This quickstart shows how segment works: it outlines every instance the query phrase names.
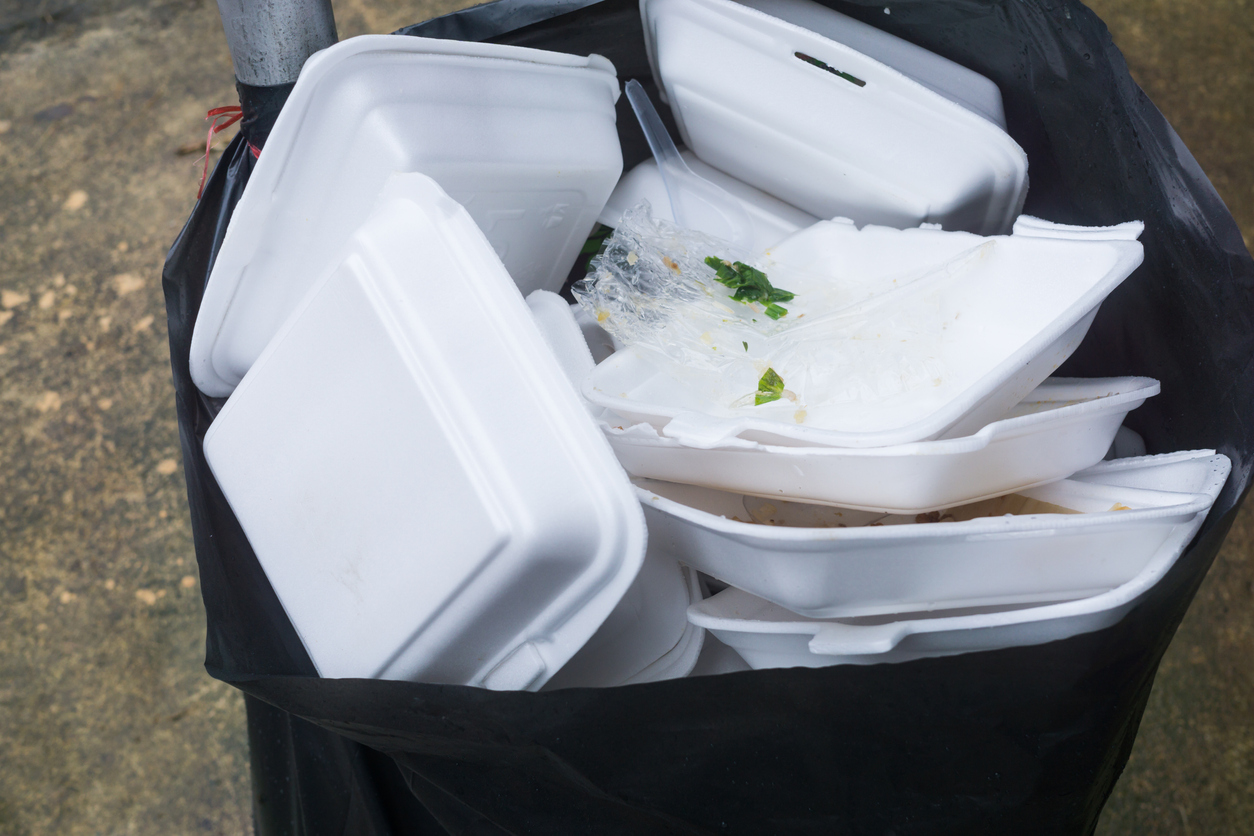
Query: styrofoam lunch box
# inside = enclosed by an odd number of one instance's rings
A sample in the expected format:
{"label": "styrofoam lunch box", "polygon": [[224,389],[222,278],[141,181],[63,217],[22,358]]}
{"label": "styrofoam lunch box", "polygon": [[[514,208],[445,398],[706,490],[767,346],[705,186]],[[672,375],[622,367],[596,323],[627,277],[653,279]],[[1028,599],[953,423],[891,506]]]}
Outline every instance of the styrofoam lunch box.
{"label": "styrofoam lunch box", "polygon": [[690,605],[703,600],[696,572],[666,555],[647,551],[643,566],[631,587],[595,634],[544,686],[544,690],[578,687],[611,687],[680,678],[688,675],[696,665],[702,651],[705,631],[687,620],[687,610]]}
{"label": "styrofoam lunch box", "polygon": [[[1083,477],[1095,484],[1120,485],[1147,491],[1174,488],[1197,497],[1192,515],[1178,522],[1137,574],[1119,586],[1095,595],[1049,605],[921,612],[839,621],[807,618],[739,589],[729,588],[689,609],[690,620],[733,648],[754,669],[797,666],[819,667],[837,664],[872,664],[1045,643],[1105,628],[1119,621],[1168,571],[1196,533],[1229,473],[1229,459],[1204,450],[1135,459],[1114,460],[1092,469]],[[1010,540],[1002,544],[1008,556],[1021,546],[1022,541]],[[1056,556],[1065,554],[1060,542]]]}
{"label": "styrofoam lunch box", "polygon": [[209,396],[228,396],[308,290],[334,266],[337,253],[370,212],[385,181],[394,172],[421,172],[433,178],[478,223],[523,294],[537,288],[559,290],[622,170],[614,105],[620,93],[614,67],[603,56],[577,56],[512,46],[381,35],[350,38],[309,58],[275,125],[238,204],[210,275],[194,329],[190,364],[194,383]]}
{"label": "styrofoam lunch box", "polygon": [[1050,377],[1005,415],[969,436],[874,448],[806,447],[771,445],[735,438],[710,449],[694,448],[659,433],[652,425],[623,423],[608,412],[598,419],[620,463],[632,476],[682,483],[765,497],[889,513],[921,513],[972,502],[1058,480],[1101,461],[1112,444],[1126,415],[1160,390],[1159,382],[1144,378],[1076,379]]}
{"label": "styrofoam lunch box", "polygon": [[594,635],[634,581],[644,558],[646,532],[638,500],[610,449],[547,347],[513,282],[473,218],[424,174],[398,174],[389,179],[369,220],[348,240],[335,268],[307,295],[244,378],[205,435],[206,459],[317,670],[324,677],[369,677],[477,685],[493,689],[538,689]]}
{"label": "styrofoam lunch box", "polygon": [[[819,219],[705,164],[689,151],[685,150],[680,154],[693,172],[718,186],[738,201],[745,210],[751,224],[754,251],[761,252],[801,229],[816,223]],[[674,222],[670,199],[655,160],[651,157],[623,175],[607,202],[598,220],[607,226],[617,229],[625,212],[643,201],[648,201],[654,218]],[[701,229],[708,234],[717,234],[717,230]]]}
{"label": "styrofoam lunch box", "polygon": [[[848,222],[822,221],[771,247],[766,256],[801,270],[822,270],[833,276],[857,276],[883,290],[847,316],[835,336],[856,349],[869,368],[882,367],[894,374],[901,357],[918,355],[942,369],[938,377],[887,396],[818,404],[808,402],[804,388],[796,389],[804,410],[784,400],[758,407],[725,403],[723,375],[713,372],[678,375],[673,365],[630,345],[598,365],[581,383],[585,398],[633,423],[648,423],[688,446],[713,449],[736,437],[768,444],[867,448],[970,435],[999,418],[1051,374],[1080,344],[1102,300],[1140,264],[1144,251],[1136,238],[1144,226],[1136,221],[1071,239],[1049,233],[1049,225],[1017,228],[1012,236],[983,237],[928,228],[898,230],[870,225],[859,230]],[[903,317],[936,324],[942,335],[899,329],[895,322]],[[778,367],[786,382],[793,378],[790,369]],[[898,288],[902,276],[912,281]]]}
{"label": "styrofoam lunch box", "polygon": [[1000,92],[995,83],[974,71],[912,43],[810,0],[736,0],[741,4],[818,34],[849,47],[894,69],[949,100],[984,117],[1002,129],[1006,128],[1003,104]]}
{"label": "styrofoam lunch box", "polygon": [[[924,222],[985,234],[1004,233],[1022,208],[1027,188],[1027,156],[1014,140],[992,121],[862,52],[803,27],[731,0],[641,0],[646,47],[658,84],[670,105],[684,142],[703,162],[820,218],[849,217],[858,222],[909,228]],[[801,20],[782,6],[775,10]]]}
{"label": "styrofoam lunch box", "polygon": [[[679,484],[635,479],[649,525],[651,547],[727,583],[800,614],[814,618],[872,616],[936,610],[1043,603],[1092,596],[1128,582],[1145,568],[1159,548],[1180,530],[1194,525],[1209,507],[1229,468],[1226,459],[1206,451],[1103,462],[1071,479],[932,515],[892,515],[767,500]],[[1110,472],[1118,475],[1111,485],[1103,481]]]}

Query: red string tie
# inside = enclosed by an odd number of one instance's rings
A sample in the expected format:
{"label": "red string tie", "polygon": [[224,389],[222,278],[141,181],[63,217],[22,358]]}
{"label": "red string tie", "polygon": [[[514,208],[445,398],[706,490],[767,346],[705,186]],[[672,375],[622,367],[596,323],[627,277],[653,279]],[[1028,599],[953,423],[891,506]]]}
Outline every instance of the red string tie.
{"label": "red string tie", "polygon": [[[221,106],[208,111],[205,119],[210,122],[206,140],[206,148],[204,158],[204,166],[200,180],[197,196],[198,201],[203,193],[204,184],[207,177],[209,164],[209,157],[212,141],[216,135],[242,119],[242,108],[238,106]],[[250,144],[250,149],[255,157],[259,156],[258,150]]]}

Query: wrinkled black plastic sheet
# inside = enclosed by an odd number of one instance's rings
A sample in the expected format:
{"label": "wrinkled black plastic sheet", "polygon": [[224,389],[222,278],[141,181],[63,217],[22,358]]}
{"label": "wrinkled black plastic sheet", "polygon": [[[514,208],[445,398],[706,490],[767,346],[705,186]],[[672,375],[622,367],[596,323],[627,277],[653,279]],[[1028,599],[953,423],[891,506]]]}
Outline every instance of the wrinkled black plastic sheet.
{"label": "wrinkled black plastic sheet", "polygon": [[[318,679],[203,458],[202,437],[221,403],[198,394],[190,379],[187,353],[204,283],[236,201],[254,164],[241,139],[230,145],[169,256],[164,273],[175,389],[194,534],[208,619],[206,667],[246,693],[259,834],[558,834],[669,833],[791,834],[1088,833],[1126,760],[1162,654],[1226,534],[1250,478],[1254,405],[1254,266],[1231,216],[1177,135],[1134,82],[1102,23],[1079,3],[1048,0],[914,0],[882,2],[827,0],[832,6],[983,73],[1001,86],[1010,132],[1029,154],[1032,186],[1025,211],[1054,221],[1095,226],[1143,218],[1146,261],[1104,304],[1087,339],[1062,371],[1081,376],[1148,375],[1162,379],[1163,392],[1129,417],[1153,452],[1214,447],[1233,459],[1233,474],[1196,541],[1143,603],[1112,628],[1050,644],[891,665],[760,671],[608,689],[531,694],[395,682]],[[481,39],[611,58],[623,80],[636,76],[651,87],[635,0],[609,0],[593,5],[507,0],[410,27],[407,34]],[[633,119],[619,111],[627,165],[647,154]],[[265,118],[248,129],[264,142]]]}

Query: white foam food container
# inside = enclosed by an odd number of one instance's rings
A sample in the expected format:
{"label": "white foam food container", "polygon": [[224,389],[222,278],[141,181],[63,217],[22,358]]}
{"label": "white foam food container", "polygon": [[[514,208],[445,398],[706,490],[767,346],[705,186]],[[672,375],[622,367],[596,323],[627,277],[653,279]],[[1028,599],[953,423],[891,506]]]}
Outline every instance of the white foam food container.
{"label": "white foam food container", "polygon": [[[1050,375],[1078,347],[1104,298],[1142,262],[1139,221],[1098,232],[1087,238],[1066,238],[1031,230],[990,238],[926,228],[903,230],[823,220],[769,249],[766,256],[796,269],[859,277],[878,294],[851,307],[837,336],[890,386],[882,397],[873,386],[852,401],[812,404],[804,388],[794,387],[803,409],[784,399],[761,406],[727,403],[725,377],[717,372],[677,374],[674,365],[632,346],[603,361],[581,384],[584,397],[634,423],[647,422],[689,446],[713,448],[737,437],[762,443],[866,448],[969,435],[1000,417]],[[895,384],[902,362],[940,370],[935,378],[919,375],[908,387]],[[776,369],[788,386],[795,370],[782,366]],[[929,323],[925,329],[899,326],[899,320]],[[805,303],[801,294],[790,305],[794,313]]]}
{"label": "white foam food container", "polygon": [[381,35],[351,38],[310,57],[280,115],[234,213],[206,287],[191,345],[191,374],[198,388],[212,396],[228,396],[308,290],[337,263],[334,258],[371,210],[386,179],[394,172],[421,172],[433,178],[480,226],[524,294],[536,288],[559,289],[623,169],[613,107],[620,91],[613,66],[603,56],[577,56],[511,46]]}
{"label": "white foam food container", "polygon": [[998,86],[986,77],[917,45],[810,0],[736,0],[742,4],[845,45],[896,70],[947,99],[980,115],[1004,130],[1006,126],[1002,99]]}
{"label": "white foam food container", "polygon": [[1159,550],[1182,530],[1195,531],[1227,475],[1228,461],[1211,450],[1104,462],[1071,479],[931,515],[889,515],[752,498],[690,486],[635,480],[646,512],[652,547],[720,580],[810,618],[878,616],[977,607],[1001,607],[1075,599],[1099,594],[1129,582],[1150,564]]}
{"label": "white foam food container", "polygon": [[633,582],[643,561],[646,534],[638,501],[608,446],[544,342],[512,280],[471,216],[426,176],[408,173],[390,178],[372,215],[349,240],[335,268],[310,292],[263,352],[209,429],[204,444],[206,458],[288,616],[322,676],[403,679],[507,689],[538,689],[593,636]]}
{"label": "white foam food container", "polygon": [[984,234],[1005,233],[1021,209],[1027,190],[1027,158],[1023,150],[994,122],[862,52],[819,33],[731,0],[641,0],[646,47],[685,144],[704,162],[818,217],[844,216],[862,222],[909,228],[925,221]]}
{"label": "white foam food container", "polygon": [[[740,203],[749,219],[753,237],[754,252],[761,252],[797,231],[816,223],[819,219],[705,164],[689,151],[685,150],[680,154],[693,172],[718,186]],[[654,218],[674,222],[669,196],[654,159],[650,158],[639,164],[623,176],[608,200],[599,218],[600,223],[613,228],[618,227],[625,212],[643,201],[649,201]],[[698,230],[715,236],[719,230]]]}
{"label": "white foam food container", "polygon": [[1103,459],[1127,414],[1159,391],[1159,382],[1144,378],[1074,379],[1050,377],[1005,415],[969,436],[874,448],[811,447],[772,445],[736,438],[709,449],[687,446],[680,440],[661,435],[651,424],[629,424],[606,414],[599,421],[622,466],[633,476],[696,485],[758,496],[880,512],[921,513],[972,502],[1062,479]]}
{"label": "white foam food container", "polygon": [[692,671],[688,675],[693,677],[725,674],[753,670],[735,650],[712,636],[707,631],[705,637],[700,656]]}
{"label": "white foam food container", "polygon": [[563,668],[545,685],[545,691],[573,687],[610,687],[685,677],[695,667],[702,650],[704,631],[687,620],[687,607],[703,599],[696,572],[666,555],[647,552],[644,563],[634,582],[600,628]]}
{"label": "white foam food container", "polygon": [[[1102,629],[1118,622],[1166,574],[1195,535],[1228,475],[1230,464],[1225,456],[1196,451],[1135,459],[1116,460],[1092,469],[1083,477],[1093,482],[1142,489],[1180,488],[1205,500],[1192,517],[1176,525],[1136,575],[1115,588],[1091,596],[1042,606],[991,608],[910,613],[858,619],[823,620],[804,617],[742,590],[732,587],[689,608],[689,619],[729,645],[754,669],[801,666],[820,667],[838,664],[876,664],[1046,643]],[[1004,543],[1008,553],[1014,549],[1014,540]]]}

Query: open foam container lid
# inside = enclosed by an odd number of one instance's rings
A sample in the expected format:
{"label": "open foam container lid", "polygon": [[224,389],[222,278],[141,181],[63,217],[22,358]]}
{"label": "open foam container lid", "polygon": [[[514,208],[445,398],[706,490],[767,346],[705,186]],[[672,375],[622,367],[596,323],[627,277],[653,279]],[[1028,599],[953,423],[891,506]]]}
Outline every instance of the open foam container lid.
{"label": "open foam container lid", "polygon": [[307,61],[270,134],[233,215],[210,275],[193,333],[189,366],[195,383],[206,395],[228,396],[300,300],[331,267],[347,239],[365,221],[390,173],[418,171],[431,177],[476,220],[524,294],[536,288],[559,289],[623,170],[614,105],[621,93],[613,65],[601,55],[579,56],[513,46],[385,35],[355,37],[318,52]]}
{"label": "open foam container lid", "polygon": [[685,144],[704,162],[818,217],[846,216],[860,222],[906,227],[928,222],[984,234],[1004,233],[1022,208],[1027,189],[1027,154],[994,122],[862,52],[803,27],[730,0],[641,0],[646,47],[653,70],[671,108]]}
{"label": "open foam container lid", "polygon": [[470,215],[425,175],[393,175],[368,221],[351,237],[337,267],[309,293],[243,380],[205,435],[205,456],[285,610],[321,676],[372,677],[536,690],[596,632],[641,569],[646,529],[633,489],[538,331],[515,285]]}
{"label": "open foam container lid", "polygon": [[[613,354],[584,378],[581,388],[586,399],[632,422],[647,422],[691,447],[714,448],[736,437],[764,443],[869,448],[973,434],[1023,399],[1064,361],[1081,342],[1102,300],[1142,263],[1141,222],[1071,234],[1035,219],[1007,236],[984,237],[929,228],[903,230],[833,221],[818,222],[768,250],[761,266],[768,274],[788,276],[772,260],[804,270],[860,277],[876,294],[840,310],[840,327],[829,329],[828,341],[838,340],[862,359],[858,398],[852,401],[807,402],[806,367],[772,364],[797,396],[796,404],[783,399],[760,406],[727,404],[728,377],[707,371],[678,374],[674,363],[634,346]],[[908,359],[916,381],[880,397],[877,390],[900,377],[903,358]],[[894,333],[898,316],[927,325]],[[796,323],[804,314],[802,293],[789,304]],[[746,379],[744,393],[755,386]]]}

